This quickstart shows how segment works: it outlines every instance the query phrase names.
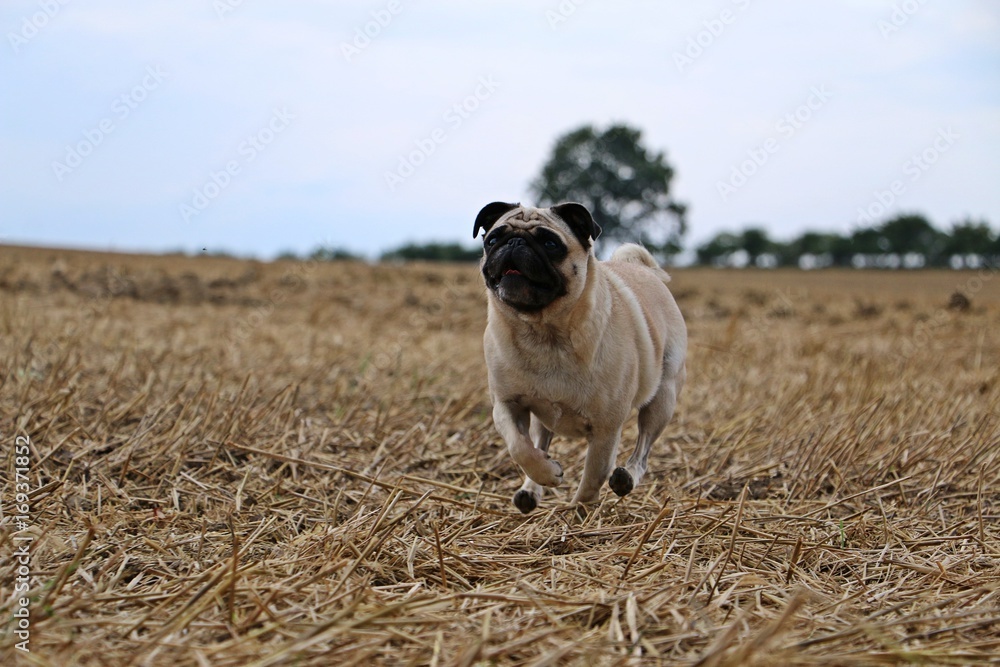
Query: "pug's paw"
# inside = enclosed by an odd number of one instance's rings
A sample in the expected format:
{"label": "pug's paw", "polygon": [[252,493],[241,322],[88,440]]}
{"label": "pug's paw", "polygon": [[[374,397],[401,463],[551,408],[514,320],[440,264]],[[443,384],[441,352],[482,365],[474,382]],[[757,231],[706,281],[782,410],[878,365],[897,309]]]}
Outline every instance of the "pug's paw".
{"label": "pug's paw", "polygon": [[632,476],[626,468],[622,467],[617,467],[613,472],[608,482],[609,486],[617,495],[621,497],[626,495],[634,489],[634,482]]}
{"label": "pug's paw", "polygon": [[557,487],[563,482],[563,470],[559,462],[549,459],[540,462],[533,473],[529,475],[533,481],[542,486],[547,487]]}
{"label": "pug's paw", "polygon": [[522,489],[515,493],[512,500],[514,505],[523,513],[526,514],[534,510],[538,504],[538,500],[537,495],[524,489]]}

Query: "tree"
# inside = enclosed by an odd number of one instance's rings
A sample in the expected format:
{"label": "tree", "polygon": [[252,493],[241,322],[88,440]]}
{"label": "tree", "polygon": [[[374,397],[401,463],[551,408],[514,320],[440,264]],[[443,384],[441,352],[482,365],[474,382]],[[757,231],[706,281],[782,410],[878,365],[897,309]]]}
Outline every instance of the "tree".
{"label": "tree", "polygon": [[843,267],[850,266],[853,255],[852,240],[850,237],[842,236],[838,234],[834,234],[831,242],[830,251],[834,265]]}
{"label": "tree", "polygon": [[315,261],[351,261],[360,259],[361,258],[350,251],[343,248],[335,247],[319,246],[309,254],[308,259]]}
{"label": "tree", "polygon": [[433,242],[424,244],[409,243],[390,251],[383,253],[381,257],[382,261],[416,261],[414,260],[441,262],[468,262],[477,261],[482,255],[482,248],[466,248],[457,243],[446,243]]}
{"label": "tree", "polygon": [[741,236],[727,232],[721,232],[695,250],[699,265],[710,265],[722,263],[733,253],[742,248],[742,240]]}
{"label": "tree", "polygon": [[773,245],[765,230],[761,228],[748,228],[743,231],[740,237],[740,247],[746,252],[749,266],[756,266],[759,257],[764,254],[771,251]]}
{"label": "tree", "polygon": [[841,237],[839,235],[831,233],[805,232],[795,243],[799,254],[823,255],[828,253],[832,254],[835,246]]}
{"label": "tree", "polygon": [[991,255],[995,240],[994,233],[987,222],[968,219],[954,224],[943,245],[943,252],[946,256],[975,254],[985,256]]}
{"label": "tree", "polygon": [[641,131],[622,124],[616,124],[601,132],[589,124],[560,137],[542,171],[529,187],[538,204],[545,206],[567,201],[576,201],[586,206],[603,229],[602,240],[609,242],[640,242],[659,256],[668,257],[680,251],[681,240],[686,230],[685,218],[686,206],[670,198],[670,185],[675,171],[666,161],[664,153],[651,151],[641,144]]}
{"label": "tree", "polygon": [[880,234],[878,230],[871,228],[861,228],[854,231],[850,237],[850,246],[852,254],[872,255],[880,255],[889,251],[889,247],[885,238]]}
{"label": "tree", "polygon": [[815,258],[824,258],[823,262],[836,265],[849,264],[851,256],[849,240],[835,233],[827,233],[811,231],[807,231],[786,244],[773,243],[773,251],[777,254],[782,265],[793,266],[800,266],[800,261],[803,256],[811,256]]}
{"label": "tree", "polygon": [[940,253],[941,235],[924,216],[917,214],[903,214],[887,221],[878,228],[878,232],[885,241],[886,251],[902,255],[910,253],[920,253],[929,261]]}

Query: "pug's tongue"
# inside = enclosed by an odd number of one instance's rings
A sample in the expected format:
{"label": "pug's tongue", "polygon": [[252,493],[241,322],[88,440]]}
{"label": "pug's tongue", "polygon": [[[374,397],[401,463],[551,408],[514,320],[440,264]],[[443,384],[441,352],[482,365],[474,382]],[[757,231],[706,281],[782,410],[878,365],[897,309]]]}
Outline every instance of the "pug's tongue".
{"label": "pug's tongue", "polygon": [[505,270],[503,276],[512,275],[518,275],[518,276],[522,275],[520,271],[516,269],[512,268]]}

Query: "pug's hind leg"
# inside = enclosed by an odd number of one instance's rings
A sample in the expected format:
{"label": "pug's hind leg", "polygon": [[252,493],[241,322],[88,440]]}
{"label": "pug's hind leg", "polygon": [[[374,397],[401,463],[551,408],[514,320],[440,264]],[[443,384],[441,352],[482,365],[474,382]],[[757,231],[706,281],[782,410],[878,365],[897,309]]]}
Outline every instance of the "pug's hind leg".
{"label": "pug's hind leg", "polygon": [[647,469],[647,462],[652,444],[656,441],[673,416],[678,396],[684,380],[684,367],[679,373],[672,377],[664,376],[658,391],[650,403],[640,409],[638,422],[639,433],[636,445],[625,466],[616,468],[608,481],[610,488],[619,496],[625,496],[639,485]]}
{"label": "pug's hind leg", "polygon": [[[534,482],[531,478],[526,476],[522,487],[515,494],[513,498],[514,505],[523,513],[529,513],[537,507],[544,492],[544,487]],[[530,425],[530,437],[536,448],[547,453],[553,434],[536,416],[532,414]]]}
{"label": "pug's hind leg", "polygon": [[587,504],[596,502],[599,498],[601,488],[608,476],[614,463],[621,434],[621,428],[614,432],[590,436],[582,480],[573,500],[573,504]]}

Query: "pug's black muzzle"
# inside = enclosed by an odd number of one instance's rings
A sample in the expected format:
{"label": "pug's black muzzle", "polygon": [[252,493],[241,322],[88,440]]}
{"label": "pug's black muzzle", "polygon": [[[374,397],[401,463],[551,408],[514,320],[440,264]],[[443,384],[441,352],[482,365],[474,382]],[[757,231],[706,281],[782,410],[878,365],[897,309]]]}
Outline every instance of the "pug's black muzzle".
{"label": "pug's black muzzle", "polygon": [[546,253],[531,236],[511,235],[487,249],[487,256],[482,269],[487,286],[501,301],[522,312],[534,312],[542,309],[565,294],[565,281]]}

